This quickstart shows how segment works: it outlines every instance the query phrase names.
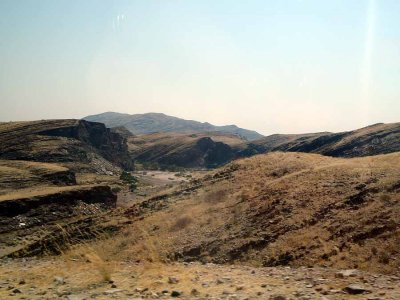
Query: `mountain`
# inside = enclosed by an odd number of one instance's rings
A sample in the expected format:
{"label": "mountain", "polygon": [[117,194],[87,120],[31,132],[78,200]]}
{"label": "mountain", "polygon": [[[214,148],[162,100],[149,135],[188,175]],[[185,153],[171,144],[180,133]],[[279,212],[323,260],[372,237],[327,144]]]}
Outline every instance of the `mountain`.
{"label": "mountain", "polygon": [[254,131],[240,128],[235,125],[217,126],[207,123],[203,123],[191,120],[186,120],[159,113],[133,114],[134,115],[112,112],[108,112],[100,114],[84,117],[84,120],[104,123],[109,128],[123,126],[134,134],[146,134],[160,132],[190,133],[209,132],[223,132],[237,135],[247,140],[252,141],[262,138],[264,136]]}
{"label": "mountain", "polygon": [[259,153],[275,151],[316,153],[336,157],[357,157],[375,155],[395,152],[400,151],[400,123],[391,123],[389,124],[379,123],[359,129],[351,131],[335,133],[320,133],[293,135],[272,135],[252,142],[248,147],[252,149],[256,148]]}

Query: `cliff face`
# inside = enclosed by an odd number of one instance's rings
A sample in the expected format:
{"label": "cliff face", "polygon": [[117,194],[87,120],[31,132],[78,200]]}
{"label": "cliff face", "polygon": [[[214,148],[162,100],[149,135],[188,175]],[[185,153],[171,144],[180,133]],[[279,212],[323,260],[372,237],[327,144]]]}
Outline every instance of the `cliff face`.
{"label": "cliff face", "polygon": [[73,126],[54,128],[42,131],[38,133],[39,135],[71,138],[76,139],[96,149],[106,159],[126,169],[132,169],[133,165],[127,151],[126,139],[119,134],[110,130],[108,127],[107,129],[103,123],[91,122],[80,120]]}
{"label": "cliff face", "polygon": [[81,120],[47,120],[43,121],[23,122],[16,122],[0,124],[0,158],[5,159],[38,161],[45,162],[59,162],[68,164],[72,169],[89,168],[104,170],[113,168],[113,165],[129,170],[133,168],[133,164],[132,160],[128,154],[126,140],[125,138],[107,128],[101,123],[90,122]]}

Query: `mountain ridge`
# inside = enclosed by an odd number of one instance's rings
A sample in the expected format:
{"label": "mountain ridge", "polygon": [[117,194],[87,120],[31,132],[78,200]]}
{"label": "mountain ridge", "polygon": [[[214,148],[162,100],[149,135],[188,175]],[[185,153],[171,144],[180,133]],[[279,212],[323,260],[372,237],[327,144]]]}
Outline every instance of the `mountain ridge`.
{"label": "mountain ridge", "polygon": [[205,122],[201,122],[193,120],[189,120],[167,115],[163,113],[153,113],[155,112],[140,114],[129,114],[113,112],[106,112],[100,114],[90,115],[83,118],[84,120],[104,123],[106,126],[111,128],[123,126],[134,134],[147,134],[159,132],[176,132],[195,133],[208,131],[212,131],[228,133],[232,133],[237,135],[250,141],[256,140],[264,136],[255,131],[241,128],[236,125],[228,125],[218,126]]}

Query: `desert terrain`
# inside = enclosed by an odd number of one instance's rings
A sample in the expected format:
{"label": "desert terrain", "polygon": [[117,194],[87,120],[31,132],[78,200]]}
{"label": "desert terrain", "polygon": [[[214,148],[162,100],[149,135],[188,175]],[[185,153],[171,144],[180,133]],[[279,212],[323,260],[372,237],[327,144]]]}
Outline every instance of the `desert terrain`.
{"label": "desert terrain", "polygon": [[[313,153],[275,151],[237,159],[213,169],[185,168],[176,171],[146,170],[141,162],[130,170],[133,161],[123,162],[120,156],[132,160],[128,141],[136,136],[124,136],[91,122],[53,121],[45,123],[0,124],[0,131],[4,132],[0,164],[0,299],[171,299],[400,299],[400,233],[399,229],[400,219],[400,154],[396,152],[372,156],[348,158],[326,156]],[[29,149],[8,140],[10,131],[17,142],[23,135],[29,137]],[[240,145],[240,138],[229,138],[213,133],[209,138],[217,137],[233,146]],[[154,143],[171,141],[171,134],[151,134]],[[186,147],[188,139],[195,140],[199,137],[181,133],[176,134]],[[86,154],[77,155],[76,147]],[[144,136],[135,141],[141,145]]]}

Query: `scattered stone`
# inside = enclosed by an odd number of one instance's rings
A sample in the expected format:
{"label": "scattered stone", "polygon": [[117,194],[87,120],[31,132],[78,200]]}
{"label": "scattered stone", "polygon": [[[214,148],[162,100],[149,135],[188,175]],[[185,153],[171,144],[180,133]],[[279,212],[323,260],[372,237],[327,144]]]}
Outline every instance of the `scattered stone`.
{"label": "scattered stone", "polygon": [[54,281],[57,285],[61,285],[65,284],[65,282],[64,278],[60,276],[56,276],[55,278],[54,276]]}
{"label": "scattered stone", "polygon": [[196,289],[194,287],[191,291],[191,295],[196,296],[197,296],[201,293]]}
{"label": "scattered stone", "polygon": [[342,270],[336,273],[335,272],[335,277],[338,278],[339,278],[356,277],[358,273],[358,270],[354,269],[350,269],[346,270]]}
{"label": "scattered stone", "polygon": [[182,292],[176,291],[175,290],[171,292],[171,296],[174,297],[178,297],[182,294],[180,293]]}
{"label": "scattered stone", "polygon": [[117,285],[113,284],[112,283],[111,288],[117,288]]}
{"label": "scattered stone", "polygon": [[16,288],[11,292],[15,293],[13,294],[22,293],[20,289]]}
{"label": "scattered stone", "polygon": [[107,290],[102,293],[105,295],[110,295],[118,293],[124,291],[121,289],[114,289],[110,290]]}
{"label": "scattered stone", "polygon": [[145,288],[137,287],[136,289],[135,287],[135,292],[143,293],[147,291],[148,289],[149,288]]}
{"label": "scattered stone", "polygon": [[24,279],[21,279],[19,282],[20,285],[22,285],[26,283]]}
{"label": "scattered stone", "polygon": [[44,295],[48,292],[46,291],[40,291],[35,294],[37,295]]}
{"label": "scattered stone", "polygon": [[216,281],[217,284],[222,284],[226,282],[222,279],[218,278]]}
{"label": "scattered stone", "polygon": [[386,294],[386,292],[382,291],[377,294],[381,296],[387,295]]}
{"label": "scattered stone", "polygon": [[288,299],[283,295],[277,294],[273,295],[272,294],[269,298],[269,300],[284,300]]}
{"label": "scattered stone", "polygon": [[168,283],[171,284],[175,284],[179,282],[179,280],[177,278],[173,277],[168,277]]}
{"label": "scattered stone", "polygon": [[360,285],[354,284],[352,284],[342,289],[349,294],[360,294],[367,293],[368,291],[366,288]]}

